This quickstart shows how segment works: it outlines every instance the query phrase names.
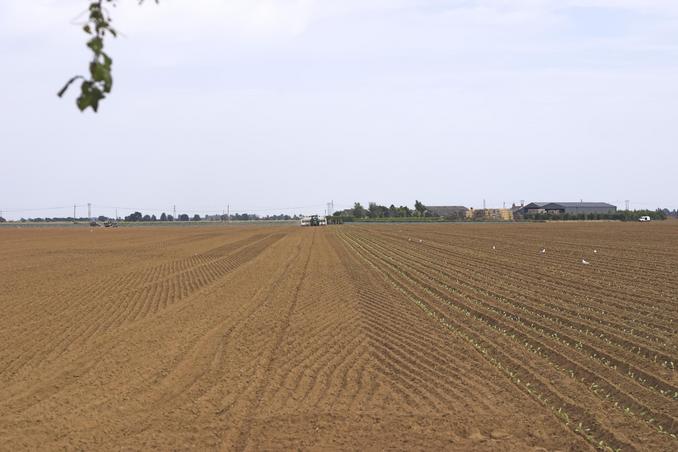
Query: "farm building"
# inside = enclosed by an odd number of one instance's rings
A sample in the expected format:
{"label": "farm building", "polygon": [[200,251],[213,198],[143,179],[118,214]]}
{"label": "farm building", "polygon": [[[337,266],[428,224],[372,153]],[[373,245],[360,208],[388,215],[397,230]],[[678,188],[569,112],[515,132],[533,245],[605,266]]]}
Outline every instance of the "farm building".
{"label": "farm building", "polygon": [[467,214],[468,209],[463,206],[426,206],[426,209],[430,212],[435,216],[445,217],[452,218],[464,218]]}
{"label": "farm building", "polygon": [[524,206],[522,210],[523,214],[535,214],[539,213],[556,214],[607,214],[616,212],[617,206],[602,202],[534,202]]}
{"label": "farm building", "polygon": [[480,219],[488,221],[512,221],[514,218],[512,209],[500,208],[496,208],[474,209],[472,208],[467,212],[466,217],[471,220],[478,220]]}

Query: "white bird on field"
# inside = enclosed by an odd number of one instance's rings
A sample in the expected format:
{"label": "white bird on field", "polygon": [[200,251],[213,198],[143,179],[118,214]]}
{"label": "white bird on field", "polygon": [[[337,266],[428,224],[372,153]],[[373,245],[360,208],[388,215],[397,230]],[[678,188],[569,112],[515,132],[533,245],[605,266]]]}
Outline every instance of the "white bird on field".
{"label": "white bird on field", "polygon": [[492,247],[493,250],[496,250],[496,246],[494,244]]}
{"label": "white bird on field", "polygon": [[540,252],[542,253],[540,254],[544,254],[546,253],[546,249],[544,248],[542,248]]}
{"label": "white bird on field", "polygon": [[594,249],[593,252],[596,253],[597,253],[597,249]]}
{"label": "white bird on field", "polygon": [[419,243],[423,243],[423,240],[421,239],[419,239]]}
{"label": "white bird on field", "polygon": [[591,262],[586,261],[583,257],[582,259],[582,264],[587,265],[591,264],[589,263]]}

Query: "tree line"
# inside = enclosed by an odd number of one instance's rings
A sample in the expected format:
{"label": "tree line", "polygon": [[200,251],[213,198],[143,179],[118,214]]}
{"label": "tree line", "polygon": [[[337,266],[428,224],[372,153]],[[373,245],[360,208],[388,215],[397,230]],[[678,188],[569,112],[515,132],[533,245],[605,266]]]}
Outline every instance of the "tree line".
{"label": "tree line", "polygon": [[[100,216],[92,218],[84,217],[48,217],[20,218],[19,222],[87,222],[96,221],[100,222],[121,220],[127,222],[169,222],[178,221],[182,222],[197,221],[229,221],[229,215],[205,215],[202,217],[198,214],[194,214],[192,217],[185,213],[178,214],[176,220],[172,214],[167,214],[163,212],[160,216],[145,214],[137,211],[118,219],[112,217]],[[235,221],[268,221],[297,220],[302,217],[299,215],[293,215],[281,214],[261,216],[256,214],[246,213],[235,213],[230,215],[230,220]],[[6,222],[6,218],[0,217],[0,223]]]}
{"label": "tree line", "polygon": [[389,206],[381,205],[371,201],[366,209],[360,202],[355,202],[353,208],[346,209],[341,211],[334,212],[331,216],[338,217],[363,219],[364,218],[399,218],[422,217],[435,217],[432,213],[428,211],[425,205],[416,199],[413,210],[403,205],[396,207],[393,203]]}
{"label": "tree line", "polygon": [[[440,217],[434,214],[421,202],[416,199],[413,210],[403,205],[396,207],[393,203],[389,206],[381,205],[371,201],[366,209],[361,203],[355,202],[353,208],[334,212],[331,216],[346,221],[354,219],[395,219],[402,218],[434,219]],[[662,220],[670,217],[678,218],[678,209],[670,210],[665,208],[653,210],[618,211],[613,213],[569,214],[571,213],[555,214],[540,213],[528,214],[516,219],[539,221],[550,220],[603,220],[636,221],[642,216],[648,216],[654,220]],[[191,217],[185,213],[178,215],[176,219],[170,214],[163,213],[158,217],[154,214],[143,214],[138,211],[122,218],[125,222],[220,221],[229,221],[229,215],[207,215],[202,216],[195,214]],[[230,220],[237,221],[270,221],[299,220],[303,215],[292,215],[282,214],[261,216],[250,213],[235,213],[230,215]],[[19,222],[88,222],[92,220],[86,217],[37,217],[33,218],[21,218]],[[445,218],[453,220],[466,220],[465,215],[461,212]],[[114,218],[105,216],[98,216],[95,220],[101,222],[118,220]],[[0,223],[6,222],[6,218],[0,217]]]}
{"label": "tree line", "polygon": [[195,213],[192,217],[185,213],[178,215],[176,219],[170,214],[162,213],[158,219],[155,215],[144,215],[140,212],[135,212],[128,216],[124,217],[124,221],[129,222],[151,222],[158,221],[163,222],[170,221],[180,221],[184,222],[191,221],[254,221],[261,220],[266,221],[295,220],[301,218],[296,215],[292,216],[283,214],[260,216],[256,214],[246,213],[236,213],[228,215],[204,215],[204,218]]}
{"label": "tree line", "polygon": [[643,216],[647,216],[654,220],[664,220],[669,217],[678,217],[678,210],[657,209],[655,210],[624,210],[611,213],[579,213],[575,214],[571,213],[559,213],[555,214],[547,213],[542,213],[526,214],[522,217],[527,220],[535,220],[539,221],[546,220],[561,220],[565,221],[572,220],[606,220],[629,221],[636,221]]}

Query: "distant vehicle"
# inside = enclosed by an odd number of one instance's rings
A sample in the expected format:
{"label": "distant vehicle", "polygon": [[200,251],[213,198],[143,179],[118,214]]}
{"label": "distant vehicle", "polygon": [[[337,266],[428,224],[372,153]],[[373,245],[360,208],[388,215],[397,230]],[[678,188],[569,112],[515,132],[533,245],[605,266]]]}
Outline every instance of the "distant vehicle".
{"label": "distant vehicle", "polygon": [[327,222],[326,218],[321,218],[317,215],[313,215],[311,216],[307,216],[302,218],[300,222],[301,227],[316,226],[326,226]]}
{"label": "distant vehicle", "polygon": [[650,216],[641,216],[638,221],[643,222],[647,222],[651,221],[651,220]]}
{"label": "distant vehicle", "polygon": [[91,226],[89,227],[99,227],[102,225],[100,224],[96,221],[91,221],[89,225]]}
{"label": "distant vehicle", "polygon": [[104,222],[104,226],[108,228],[109,227],[118,227],[118,223],[116,221],[108,220]]}

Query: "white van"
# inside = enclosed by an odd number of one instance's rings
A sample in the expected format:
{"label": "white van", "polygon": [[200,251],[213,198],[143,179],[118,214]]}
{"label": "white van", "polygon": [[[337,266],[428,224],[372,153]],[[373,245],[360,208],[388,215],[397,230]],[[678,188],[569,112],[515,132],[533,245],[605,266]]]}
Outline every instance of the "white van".
{"label": "white van", "polygon": [[641,216],[638,221],[644,222],[648,222],[652,220],[651,219],[649,216]]}

